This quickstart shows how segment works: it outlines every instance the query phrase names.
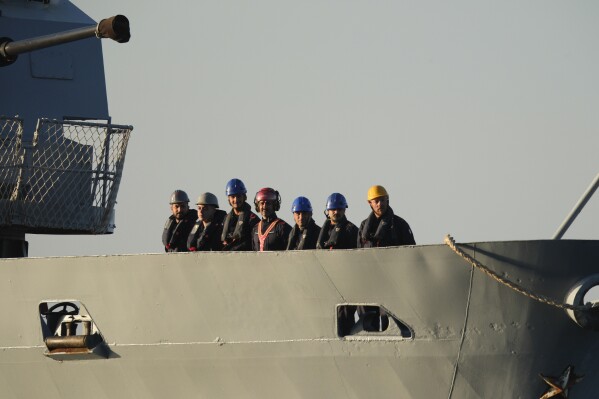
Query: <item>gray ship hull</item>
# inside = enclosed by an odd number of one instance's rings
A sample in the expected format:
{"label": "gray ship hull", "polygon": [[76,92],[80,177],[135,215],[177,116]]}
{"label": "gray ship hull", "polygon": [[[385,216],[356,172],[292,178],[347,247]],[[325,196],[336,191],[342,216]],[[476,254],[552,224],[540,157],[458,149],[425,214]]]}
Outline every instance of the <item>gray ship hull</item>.
{"label": "gray ship hull", "polygon": [[[3,398],[231,398],[316,398],[540,398],[549,387],[538,374],[558,377],[568,365],[585,378],[570,388],[568,398],[596,398],[599,357],[598,333],[578,326],[564,311],[524,296],[473,268],[445,245],[338,251],[156,254],[91,257],[0,259],[1,327],[0,385]],[[598,272],[599,241],[545,241],[471,243],[461,247],[489,268],[536,293],[563,301],[576,283]],[[38,308],[41,302],[57,302],[78,300],[90,314],[109,347],[109,357],[76,354],[48,355]],[[383,332],[338,336],[338,304],[379,304],[411,330],[409,337]]]}

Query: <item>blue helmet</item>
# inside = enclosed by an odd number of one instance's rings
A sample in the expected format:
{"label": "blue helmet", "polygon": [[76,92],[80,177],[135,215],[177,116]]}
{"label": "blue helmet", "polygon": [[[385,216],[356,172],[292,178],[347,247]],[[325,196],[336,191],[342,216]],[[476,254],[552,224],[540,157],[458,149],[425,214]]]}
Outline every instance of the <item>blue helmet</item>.
{"label": "blue helmet", "polygon": [[244,184],[240,179],[234,178],[229,181],[226,186],[226,196],[241,194],[246,194],[247,190]]}
{"label": "blue helmet", "polygon": [[345,198],[342,194],[338,193],[333,193],[327,198],[326,209],[327,211],[333,209],[344,209],[349,207]]}
{"label": "blue helmet", "polygon": [[294,212],[312,212],[313,210],[310,202],[308,198],[301,196],[295,199],[292,204],[291,211]]}

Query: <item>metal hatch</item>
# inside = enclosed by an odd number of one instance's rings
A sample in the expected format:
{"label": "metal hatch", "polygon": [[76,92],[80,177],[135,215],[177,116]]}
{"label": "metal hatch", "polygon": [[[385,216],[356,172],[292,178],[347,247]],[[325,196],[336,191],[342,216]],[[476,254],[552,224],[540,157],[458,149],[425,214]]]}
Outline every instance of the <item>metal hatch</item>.
{"label": "metal hatch", "polygon": [[337,335],[342,338],[349,340],[409,340],[414,338],[414,333],[413,329],[394,315],[386,308],[378,304],[354,303],[356,304],[339,304],[336,309],[337,321]]}

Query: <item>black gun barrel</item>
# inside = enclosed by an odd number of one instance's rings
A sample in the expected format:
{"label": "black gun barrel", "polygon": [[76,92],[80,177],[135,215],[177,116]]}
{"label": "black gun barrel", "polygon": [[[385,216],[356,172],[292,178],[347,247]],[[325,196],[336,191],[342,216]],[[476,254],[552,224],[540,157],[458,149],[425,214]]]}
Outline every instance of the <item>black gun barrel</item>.
{"label": "black gun barrel", "polygon": [[91,37],[106,38],[110,38],[120,43],[129,42],[130,36],[129,21],[124,15],[117,15],[116,16],[101,20],[97,25],[70,30],[33,38],[15,41],[8,38],[0,38],[0,66],[8,65],[14,62],[19,54],[84,39]]}

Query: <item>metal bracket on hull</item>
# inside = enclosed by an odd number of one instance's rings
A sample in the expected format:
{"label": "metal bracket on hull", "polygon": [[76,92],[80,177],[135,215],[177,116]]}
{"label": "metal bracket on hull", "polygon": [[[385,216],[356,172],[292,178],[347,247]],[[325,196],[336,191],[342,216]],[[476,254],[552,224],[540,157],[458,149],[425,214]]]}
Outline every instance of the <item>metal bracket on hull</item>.
{"label": "metal bracket on hull", "polygon": [[599,301],[585,302],[588,300],[586,297],[590,290],[595,287],[599,286],[599,274],[596,274],[579,281],[569,293],[566,300],[566,303],[574,307],[578,307],[583,309],[567,309],[567,315],[581,327],[592,330],[599,331]]}
{"label": "metal bracket on hull", "polygon": [[108,358],[111,352],[96,325],[84,306],[78,301],[48,301],[40,303],[39,307],[42,331],[47,350],[44,354],[56,360],[68,360],[102,358]]}

